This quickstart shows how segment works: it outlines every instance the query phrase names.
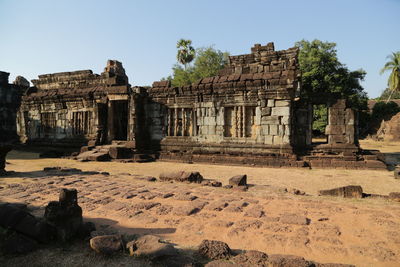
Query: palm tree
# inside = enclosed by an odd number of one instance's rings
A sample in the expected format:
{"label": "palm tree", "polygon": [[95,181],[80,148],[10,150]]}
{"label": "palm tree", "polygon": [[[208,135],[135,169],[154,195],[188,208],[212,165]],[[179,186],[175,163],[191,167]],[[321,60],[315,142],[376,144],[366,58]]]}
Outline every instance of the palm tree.
{"label": "palm tree", "polygon": [[387,71],[391,71],[391,73],[388,80],[388,85],[391,92],[388,99],[387,99],[386,103],[389,101],[392,95],[395,91],[400,91],[400,51],[396,52],[394,52],[386,58],[390,59],[381,70],[380,73],[381,74]]}
{"label": "palm tree", "polygon": [[184,65],[186,71],[187,65],[187,64],[194,60],[195,54],[195,49],[191,46],[192,42],[191,40],[180,39],[177,43],[178,52],[177,54],[177,58],[178,62]]}

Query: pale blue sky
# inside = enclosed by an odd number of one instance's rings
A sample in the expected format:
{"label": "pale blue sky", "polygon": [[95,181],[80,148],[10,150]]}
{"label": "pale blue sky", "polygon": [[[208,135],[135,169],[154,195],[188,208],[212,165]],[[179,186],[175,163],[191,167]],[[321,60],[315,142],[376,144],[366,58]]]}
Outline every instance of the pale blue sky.
{"label": "pale blue sky", "polygon": [[153,1],[35,0],[0,0],[0,70],[10,72],[12,81],[19,74],[30,80],[36,78],[39,74],[86,69],[91,69],[96,73],[101,73],[108,59],[117,59],[123,63],[132,85],[150,85],[155,81],[170,74],[172,65],[176,62],[176,41],[181,38],[191,39],[195,47],[214,45],[218,50],[229,51],[232,55],[249,53],[251,46],[256,43],[264,44],[273,41],[277,50],[285,49],[294,46],[295,42],[302,39],[311,40],[316,38],[325,41],[336,42],[339,59],[351,69],[363,68],[368,73],[363,85],[370,97],[377,97],[385,87],[388,75],[379,75],[379,71],[386,61],[386,56],[392,52],[400,50],[400,0],[348,0],[258,1],[254,0],[238,1],[234,0],[178,1]]}

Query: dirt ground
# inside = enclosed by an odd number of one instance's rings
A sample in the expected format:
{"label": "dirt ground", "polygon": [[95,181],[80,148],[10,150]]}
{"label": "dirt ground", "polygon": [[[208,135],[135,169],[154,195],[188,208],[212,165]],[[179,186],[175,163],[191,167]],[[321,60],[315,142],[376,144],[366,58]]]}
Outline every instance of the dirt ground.
{"label": "dirt ground", "polygon": [[[78,188],[79,202],[83,209],[85,219],[95,222],[97,226],[105,231],[117,231],[137,234],[150,233],[159,235],[183,248],[194,248],[204,239],[214,239],[226,242],[234,249],[256,249],[271,254],[293,254],[324,263],[330,262],[354,264],[358,266],[400,266],[400,203],[379,199],[338,199],[327,197],[318,197],[318,190],[348,185],[361,185],[366,193],[386,195],[391,192],[400,192],[400,180],[393,179],[393,172],[387,171],[365,170],[268,168],[161,162],[144,163],[90,162],[84,163],[67,159],[40,159],[37,154],[13,150],[8,156],[7,170],[17,172],[11,177],[0,179],[0,201],[29,203],[37,215],[42,215],[47,201],[57,199],[59,187]],[[198,171],[206,178],[216,179],[227,185],[229,177],[239,174],[247,174],[249,184],[254,185],[246,192],[240,192],[230,189],[207,187],[195,184],[148,182],[137,178],[144,175],[157,177],[162,172],[176,170]],[[400,162],[400,144],[362,141],[362,148],[379,149],[391,158],[392,164]],[[41,171],[48,166],[72,167],[87,171],[109,172],[111,175],[78,175],[59,176]],[[284,188],[295,188],[306,192],[308,196],[299,196],[285,192]]]}

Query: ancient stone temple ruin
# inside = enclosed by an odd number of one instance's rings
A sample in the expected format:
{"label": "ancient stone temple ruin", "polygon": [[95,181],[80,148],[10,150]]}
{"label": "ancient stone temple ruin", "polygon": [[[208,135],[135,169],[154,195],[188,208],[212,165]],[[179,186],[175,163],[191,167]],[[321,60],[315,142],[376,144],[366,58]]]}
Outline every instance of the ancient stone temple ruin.
{"label": "ancient stone temple ruin", "polygon": [[99,139],[103,144],[115,140],[127,140],[131,138],[128,126],[128,105],[131,89],[121,63],[117,61],[109,61],[102,75],[98,75],[89,70],[40,75],[38,79],[32,81],[33,85],[23,98],[19,114],[21,119],[20,130],[21,139],[28,143],[50,145],[73,145],[80,146],[92,139]]}
{"label": "ancient stone temple ruin", "polygon": [[18,76],[13,84],[9,84],[9,73],[0,71],[0,176],[5,174],[5,158],[7,153],[12,149],[12,145],[18,141],[17,128],[17,121],[16,116],[20,103],[20,99],[23,92],[25,90],[29,87],[29,82],[22,77]]}
{"label": "ancient stone temple ruin", "polygon": [[[54,146],[83,146],[78,157],[83,160],[140,159],[144,155],[153,159],[192,162],[261,165],[265,166],[371,168],[386,168],[378,154],[361,150],[358,144],[357,127],[357,114],[344,100],[332,95],[302,99],[297,48],[275,51],[273,42],[264,46],[257,44],[251,48],[250,54],[229,57],[229,63],[217,76],[204,78],[189,86],[173,87],[169,81],[154,82],[152,87],[131,87],[121,62],[109,60],[103,73],[99,75],[88,70],[40,75],[23,97],[18,116],[20,139],[28,144],[44,144]],[[327,114],[326,141],[317,143],[312,140],[313,107],[317,104],[326,106]]]}

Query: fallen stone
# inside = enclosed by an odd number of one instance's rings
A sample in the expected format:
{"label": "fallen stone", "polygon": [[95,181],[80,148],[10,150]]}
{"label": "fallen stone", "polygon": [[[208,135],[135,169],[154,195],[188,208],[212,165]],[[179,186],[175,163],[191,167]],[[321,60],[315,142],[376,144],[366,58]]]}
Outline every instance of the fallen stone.
{"label": "fallen stone", "polygon": [[122,239],[120,235],[105,235],[101,236],[97,236],[90,239],[90,247],[98,253],[105,254],[112,254],[117,252],[121,250],[123,246],[122,243],[123,245]]}
{"label": "fallen stone", "polygon": [[241,266],[268,266],[268,255],[265,253],[259,251],[251,250],[236,256],[231,259],[232,261]]}
{"label": "fallen stone", "polygon": [[221,241],[211,240],[203,240],[200,245],[198,249],[198,253],[203,256],[210,259],[215,260],[222,259],[226,259],[231,258],[232,254],[231,250],[227,244]]}
{"label": "fallen stone", "polygon": [[236,186],[247,186],[247,175],[238,175],[236,176],[235,176],[229,179],[229,185]]}
{"label": "fallen stone", "polygon": [[396,167],[398,168],[395,168],[394,173],[394,178],[396,179],[400,179],[400,167]]}
{"label": "fallen stone", "polygon": [[314,266],[317,267],[356,267],[355,265],[347,264],[330,263],[314,263]]}
{"label": "fallen stone", "polygon": [[0,226],[7,229],[11,229],[17,232],[27,236],[41,243],[48,243],[54,239],[55,235],[55,230],[52,226],[47,223],[40,220],[25,210],[16,207],[12,205],[6,204],[0,204]]}
{"label": "fallen stone", "polygon": [[389,194],[389,200],[396,201],[396,202],[400,202],[400,192],[392,192],[390,193]]}
{"label": "fallen stone", "polygon": [[146,235],[141,237],[134,241],[128,242],[126,246],[131,256],[142,256],[153,260],[162,257],[172,257],[177,255],[178,251],[171,244],[162,242],[160,238],[156,236],[152,235]]}
{"label": "fallen stone", "polygon": [[361,186],[355,185],[350,185],[348,186],[340,187],[332,189],[326,190],[320,190],[319,193],[320,196],[335,196],[347,198],[362,198],[363,196],[363,190]]}
{"label": "fallen stone", "polygon": [[35,250],[38,248],[38,243],[34,240],[26,236],[17,233],[13,233],[12,235],[3,240],[2,245],[2,252],[6,254],[25,254]]}
{"label": "fallen stone", "polygon": [[198,172],[193,172],[179,171],[177,172],[161,173],[159,177],[160,181],[167,181],[186,182],[197,183],[201,183],[203,179],[202,175]]}
{"label": "fallen stone", "polygon": [[279,222],[286,224],[304,225],[308,225],[310,223],[310,219],[307,218],[303,216],[295,214],[283,214],[280,218]]}
{"label": "fallen stone", "polygon": [[314,266],[314,264],[306,260],[302,257],[290,255],[286,255],[274,254],[273,255],[269,255],[269,266],[272,267],[309,267]]}
{"label": "fallen stone", "polygon": [[235,263],[225,260],[215,260],[206,264],[205,267],[241,267],[241,266]]}

